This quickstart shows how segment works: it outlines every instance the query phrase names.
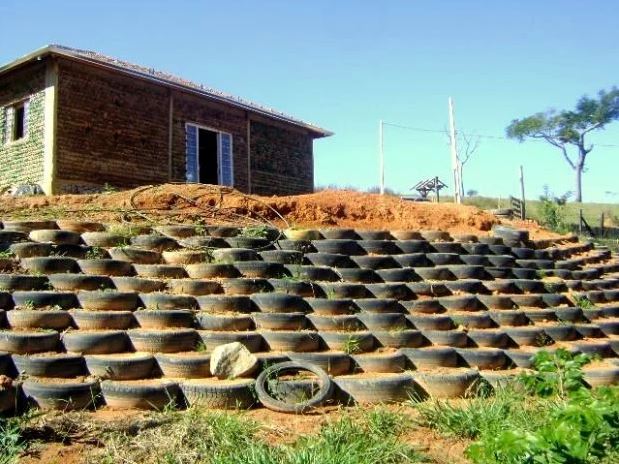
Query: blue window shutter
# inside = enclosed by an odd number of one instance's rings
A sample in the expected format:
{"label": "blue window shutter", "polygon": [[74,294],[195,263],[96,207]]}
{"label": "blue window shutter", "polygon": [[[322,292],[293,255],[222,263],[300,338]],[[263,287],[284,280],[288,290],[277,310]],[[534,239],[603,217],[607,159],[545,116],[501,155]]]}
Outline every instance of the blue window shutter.
{"label": "blue window shutter", "polygon": [[24,102],[24,107],[23,105],[24,110],[23,117],[23,127],[24,137],[28,137],[29,127],[28,123],[29,119],[29,112],[30,100],[28,100]]}
{"label": "blue window shutter", "polygon": [[5,144],[10,142],[12,138],[12,126],[14,110],[15,109],[11,106],[5,108],[4,115],[4,128],[3,141]]}
{"label": "blue window shutter", "polygon": [[197,165],[198,159],[197,154],[198,150],[197,143],[197,127],[193,125],[186,125],[186,180],[189,182],[198,182],[198,174]]}
{"label": "blue window shutter", "polygon": [[233,180],[233,165],[232,142],[232,135],[225,133],[220,133],[220,183],[223,185],[232,187],[234,183]]}

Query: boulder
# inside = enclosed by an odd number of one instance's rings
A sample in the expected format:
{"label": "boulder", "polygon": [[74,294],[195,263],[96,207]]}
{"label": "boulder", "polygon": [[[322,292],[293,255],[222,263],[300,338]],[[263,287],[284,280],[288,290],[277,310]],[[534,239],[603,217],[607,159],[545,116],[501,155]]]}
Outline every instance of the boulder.
{"label": "boulder", "polygon": [[211,353],[210,366],[210,370],[213,376],[222,379],[232,379],[245,376],[251,373],[257,368],[258,360],[242,343],[236,342],[226,344],[217,346]]}

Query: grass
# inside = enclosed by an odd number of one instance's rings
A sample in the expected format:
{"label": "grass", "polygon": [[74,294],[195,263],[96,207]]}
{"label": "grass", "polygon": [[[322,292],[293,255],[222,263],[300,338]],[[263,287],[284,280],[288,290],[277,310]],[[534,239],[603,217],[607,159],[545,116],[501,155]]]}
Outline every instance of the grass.
{"label": "grass", "polygon": [[13,464],[17,462],[18,457],[25,449],[26,445],[22,437],[21,430],[21,424],[20,419],[14,418],[5,419],[0,417],[0,464]]}
{"label": "grass", "polygon": [[316,464],[327,463],[350,464],[378,463],[393,464],[422,462],[422,456],[412,447],[400,440],[406,423],[402,415],[380,409],[373,410],[362,414],[346,413],[340,419],[328,423],[315,435],[306,435],[291,443],[274,444],[273,438],[267,438],[266,434],[274,430],[265,430],[263,426],[239,413],[210,412],[198,409],[191,409],[184,412],[167,412],[169,420],[160,426],[144,430],[136,436],[130,433],[111,432],[103,437],[103,448],[90,457],[89,462],[107,464],[122,462],[128,464],[190,464]]}

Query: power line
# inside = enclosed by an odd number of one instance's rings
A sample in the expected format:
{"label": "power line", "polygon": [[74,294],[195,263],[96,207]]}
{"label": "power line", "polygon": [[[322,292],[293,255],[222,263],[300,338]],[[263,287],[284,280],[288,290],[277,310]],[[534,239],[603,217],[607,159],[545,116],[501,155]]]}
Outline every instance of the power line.
{"label": "power line", "polygon": [[[434,133],[446,134],[446,130],[441,130],[416,127],[393,123],[383,121],[384,125],[417,132]],[[504,136],[489,135],[474,133],[466,133],[462,131],[457,131],[457,132],[466,136],[473,137],[477,137],[481,138],[499,140],[514,141]],[[595,146],[600,147],[615,148],[619,148],[619,145],[609,144],[594,144]],[[528,139],[523,142],[547,143],[545,140]]]}

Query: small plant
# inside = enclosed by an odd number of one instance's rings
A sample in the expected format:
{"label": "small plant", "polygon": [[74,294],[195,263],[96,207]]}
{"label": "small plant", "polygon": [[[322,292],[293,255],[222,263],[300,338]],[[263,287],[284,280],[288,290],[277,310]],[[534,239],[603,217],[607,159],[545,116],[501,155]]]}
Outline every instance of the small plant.
{"label": "small plant", "polygon": [[119,191],[120,190],[116,187],[106,182],[102,187],[101,190],[102,193],[105,194],[115,193]]}
{"label": "small plant", "polygon": [[551,198],[551,195],[547,186],[544,186],[544,194],[540,196],[541,205],[540,206],[540,215],[542,225],[558,233],[565,233],[569,230],[565,219],[565,203],[569,195],[565,194],[564,196]]}
{"label": "small plant", "polygon": [[22,309],[27,310],[33,310],[35,309],[35,305],[33,300],[26,300],[22,306],[21,310]]}
{"label": "small plant", "polygon": [[14,253],[9,250],[3,250],[5,251],[0,251],[0,259],[10,259],[14,257]]}
{"label": "small plant", "polygon": [[207,351],[207,348],[204,342],[203,341],[199,341],[196,343],[195,350],[197,352],[199,352],[203,353]]}
{"label": "small plant", "polygon": [[256,226],[244,227],[241,231],[241,236],[248,237],[263,238],[267,238],[269,233],[269,227],[262,225],[260,226]]}
{"label": "small plant", "polygon": [[586,296],[579,296],[574,298],[575,302],[575,304],[579,307],[584,310],[591,309],[595,309],[596,307],[594,303]]}
{"label": "small plant", "polygon": [[85,255],[85,259],[91,260],[96,259],[101,259],[105,258],[106,254],[105,250],[103,248],[94,246],[96,247],[90,247],[86,253]]}
{"label": "small plant", "polygon": [[361,352],[361,339],[353,335],[349,335],[343,346],[343,351],[347,354],[355,354]]}

